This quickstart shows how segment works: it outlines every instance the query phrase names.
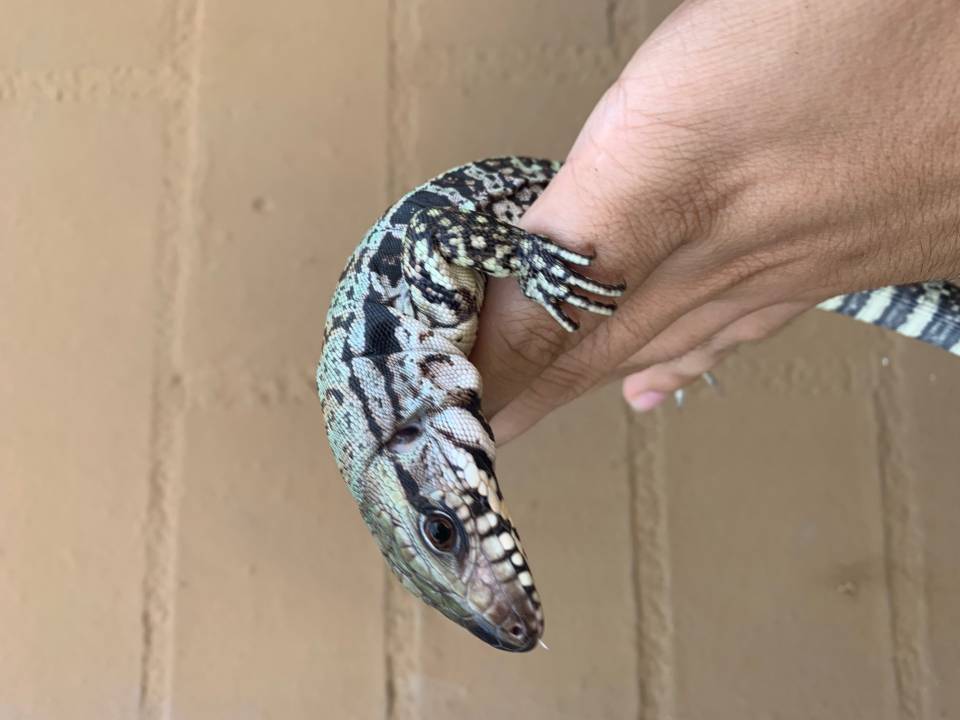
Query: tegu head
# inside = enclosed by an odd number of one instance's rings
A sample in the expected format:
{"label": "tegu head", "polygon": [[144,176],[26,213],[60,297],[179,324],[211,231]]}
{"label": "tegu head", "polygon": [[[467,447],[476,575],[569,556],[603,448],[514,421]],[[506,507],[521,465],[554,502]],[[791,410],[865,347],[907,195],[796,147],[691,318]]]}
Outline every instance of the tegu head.
{"label": "tegu head", "polygon": [[493,469],[493,449],[486,426],[466,407],[449,407],[401,422],[370,462],[361,510],[390,566],[408,590],[494,647],[514,651],[532,650],[543,634],[543,615],[537,591],[517,533],[509,517]]}
{"label": "tegu head", "polygon": [[328,437],[340,468],[377,543],[391,568],[409,591],[494,647],[512,651],[532,650],[544,632],[541,605],[520,539],[508,515],[494,472],[495,445],[489,428],[480,411],[478,373],[463,355],[422,350],[375,357],[355,357],[346,365],[334,349],[326,350],[318,378]]}

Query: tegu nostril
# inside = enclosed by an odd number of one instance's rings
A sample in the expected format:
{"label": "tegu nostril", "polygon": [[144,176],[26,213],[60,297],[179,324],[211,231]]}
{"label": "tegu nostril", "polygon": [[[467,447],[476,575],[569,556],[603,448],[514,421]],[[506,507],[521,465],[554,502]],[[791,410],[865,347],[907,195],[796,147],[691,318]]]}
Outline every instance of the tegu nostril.
{"label": "tegu nostril", "polygon": [[507,624],[500,627],[500,635],[503,648],[517,652],[525,652],[531,650],[536,645],[540,635],[540,630],[538,625],[528,623],[519,618],[515,618]]}

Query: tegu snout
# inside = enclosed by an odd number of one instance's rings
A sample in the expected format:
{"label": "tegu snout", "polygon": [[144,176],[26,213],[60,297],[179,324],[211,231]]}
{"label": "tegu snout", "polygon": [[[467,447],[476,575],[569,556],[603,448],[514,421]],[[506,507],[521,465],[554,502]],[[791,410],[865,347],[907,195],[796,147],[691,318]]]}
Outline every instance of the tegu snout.
{"label": "tegu snout", "polygon": [[[499,513],[482,507],[479,515],[457,512],[466,533],[472,534],[477,550],[475,567],[467,582],[467,598],[476,611],[475,622],[465,625],[471,632],[495,647],[516,651],[526,651],[535,647],[543,632],[543,615],[539,597],[517,534],[505,512],[501,501]],[[472,506],[465,502],[460,508]]]}
{"label": "tegu snout", "polygon": [[432,606],[495,648],[513,651],[529,651],[540,641],[544,626],[540,600],[520,540],[507,512],[493,469],[492,460],[483,442],[468,442],[461,431],[468,425],[462,416],[457,418],[458,437],[445,432],[450,420],[448,410],[434,417],[420,418],[397,429],[385,450],[398,482],[407,496],[410,513],[404,518],[391,517],[393,548],[384,548],[391,565],[405,586]]}

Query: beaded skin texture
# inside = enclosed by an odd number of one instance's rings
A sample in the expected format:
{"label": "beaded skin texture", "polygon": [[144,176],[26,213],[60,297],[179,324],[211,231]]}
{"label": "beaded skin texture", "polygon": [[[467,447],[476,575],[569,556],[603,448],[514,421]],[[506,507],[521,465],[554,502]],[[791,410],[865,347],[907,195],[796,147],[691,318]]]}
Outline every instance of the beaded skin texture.
{"label": "beaded skin texture", "polygon": [[[329,307],[317,380],[327,435],[338,466],[389,566],[408,590],[494,647],[515,651],[532,650],[543,635],[542,604],[518,533],[511,519],[495,473],[495,441],[481,410],[482,378],[467,358],[474,344],[487,276],[516,278],[526,296],[546,310],[567,331],[578,329],[565,306],[608,316],[625,286],[598,282],[583,274],[592,259],[514,225],[558,171],[560,163],[524,157],[503,157],[474,162],[449,170],[406,194],[377,221],[348,260]],[[933,282],[839,296],[819,307],[882,326],[960,354],[960,289],[948,283]]]}

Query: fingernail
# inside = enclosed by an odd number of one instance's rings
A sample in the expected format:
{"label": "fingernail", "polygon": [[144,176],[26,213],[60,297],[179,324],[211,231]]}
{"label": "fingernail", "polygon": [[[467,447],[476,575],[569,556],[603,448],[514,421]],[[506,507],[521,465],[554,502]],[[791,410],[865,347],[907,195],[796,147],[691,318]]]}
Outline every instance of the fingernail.
{"label": "fingernail", "polygon": [[637,395],[627,398],[627,402],[634,411],[639,412],[646,412],[660,405],[668,396],[666,393],[655,391],[646,391]]}

